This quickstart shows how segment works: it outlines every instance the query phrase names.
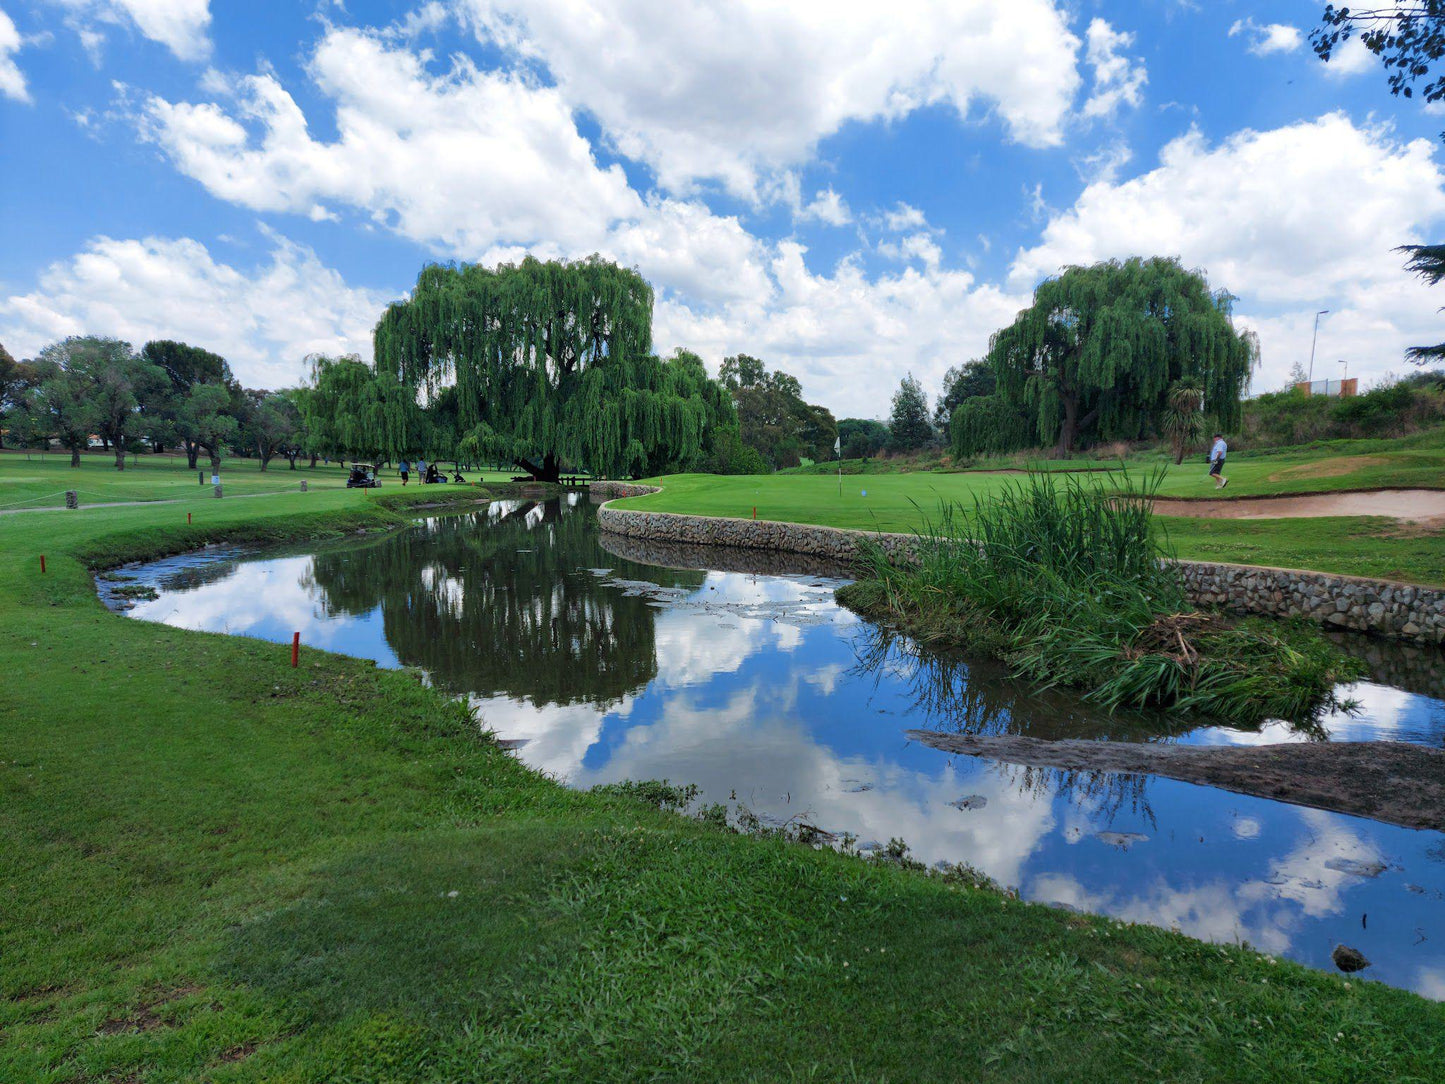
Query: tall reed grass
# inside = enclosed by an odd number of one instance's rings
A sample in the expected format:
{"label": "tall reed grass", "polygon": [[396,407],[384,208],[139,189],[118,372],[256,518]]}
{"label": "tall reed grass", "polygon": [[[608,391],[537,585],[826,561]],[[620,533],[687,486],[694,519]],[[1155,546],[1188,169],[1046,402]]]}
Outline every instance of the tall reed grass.
{"label": "tall reed grass", "polygon": [[972,508],[948,502],[918,530],[913,560],[895,564],[879,546],[865,546],[860,581],[839,591],[840,600],[865,614],[892,618],[919,640],[954,644],[998,655],[1018,674],[1045,686],[1070,686],[1110,708],[1162,706],[1250,723],[1273,716],[1303,721],[1333,703],[1334,686],[1359,675],[1359,666],[1309,627],[1266,621],[1228,622],[1221,615],[1190,609],[1164,534],[1152,517],[1152,505],[1163,471],[1142,477],[1116,474],[1108,487],[1073,475],[1034,473],[991,499],[976,498]]}

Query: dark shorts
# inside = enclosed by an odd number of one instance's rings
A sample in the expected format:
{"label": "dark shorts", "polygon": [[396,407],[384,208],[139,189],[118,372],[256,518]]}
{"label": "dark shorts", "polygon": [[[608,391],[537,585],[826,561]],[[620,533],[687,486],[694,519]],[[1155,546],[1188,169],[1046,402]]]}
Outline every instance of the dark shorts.
{"label": "dark shorts", "polygon": [[401,470],[400,475],[401,479],[405,482],[409,479],[409,471],[405,470]]}
{"label": "dark shorts", "polygon": [[1222,456],[1216,460],[1212,461],[1209,472],[1212,476],[1221,474],[1226,458]]}

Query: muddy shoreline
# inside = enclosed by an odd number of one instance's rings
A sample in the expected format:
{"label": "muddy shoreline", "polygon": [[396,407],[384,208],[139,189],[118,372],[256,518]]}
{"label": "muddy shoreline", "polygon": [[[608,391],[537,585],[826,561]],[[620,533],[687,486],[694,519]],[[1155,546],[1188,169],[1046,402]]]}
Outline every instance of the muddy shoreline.
{"label": "muddy shoreline", "polygon": [[1408,828],[1445,830],[1445,751],[1404,742],[1332,742],[1210,747],[1071,739],[1052,741],[1016,736],[983,736],[910,729],[906,736],[938,750],[1021,765],[1052,768],[1070,772],[1142,773],[1211,786],[1243,794],[1367,818]]}

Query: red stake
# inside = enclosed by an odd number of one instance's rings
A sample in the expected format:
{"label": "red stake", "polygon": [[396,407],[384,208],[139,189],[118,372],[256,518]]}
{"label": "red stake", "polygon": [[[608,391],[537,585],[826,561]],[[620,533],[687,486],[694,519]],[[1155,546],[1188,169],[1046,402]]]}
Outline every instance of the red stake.
{"label": "red stake", "polygon": [[299,631],[293,633],[293,637],[291,657],[291,664],[293,668],[298,668],[300,635]]}
{"label": "red stake", "polygon": [[752,516],[753,520],[757,520],[757,511],[756,506],[753,506],[753,511]]}
{"label": "red stake", "polygon": [[188,511],[187,516],[187,522],[190,526],[192,522],[192,513]]}
{"label": "red stake", "polygon": [[46,561],[44,555],[40,555],[40,570],[43,575],[46,571]]}

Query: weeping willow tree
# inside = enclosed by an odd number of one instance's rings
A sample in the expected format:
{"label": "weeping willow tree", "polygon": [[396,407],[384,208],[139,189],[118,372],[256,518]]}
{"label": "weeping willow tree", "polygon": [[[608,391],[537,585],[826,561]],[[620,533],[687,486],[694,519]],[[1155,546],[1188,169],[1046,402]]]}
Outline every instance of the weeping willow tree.
{"label": "weeping willow tree", "polygon": [[1227,429],[1238,425],[1241,399],[1259,355],[1256,337],[1232,327],[1231,294],[1211,291],[1202,273],[1186,270],[1175,258],[1136,258],[1071,268],[1036,288],[1033,304],[992,338],[987,359],[997,373],[1000,393],[1034,413],[1038,441],[1054,443],[1057,456],[1069,454],[1083,435],[1105,439],[1137,439],[1156,427],[1167,406],[1168,389],[1178,380],[1190,379],[1203,390],[1203,409]]}
{"label": "weeping willow tree", "polygon": [[336,357],[316,356],[311,358],[312,378],[310,385],[296,391],[293,398],[315,451],[342,459],[387,461],[421,451],[426,424],[414,390],[402,384],[393,374],[375,370],[355,356]]}
{"label": "weeping willow tree", "polygon": [[609,475],[640,475],[658,467],[700,460],[706,453],[712,428],[733,418],[730,403],[691,356],[664,361],[650,354],[653,292],[640,275],[595,256],[572,263],[525,258],[520,264],[429,266],[422,270],[410,299],[390,305],[373,333],[377,369],[430,396],[454,385],[464,449],[478,458],[509,461],[539,480],[557,481],[563,461]]}

